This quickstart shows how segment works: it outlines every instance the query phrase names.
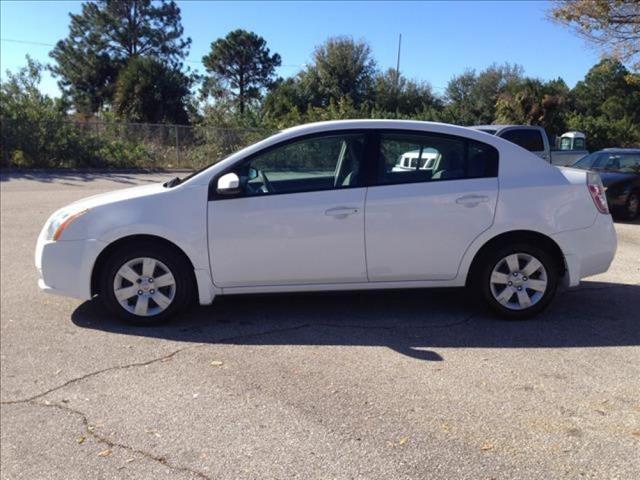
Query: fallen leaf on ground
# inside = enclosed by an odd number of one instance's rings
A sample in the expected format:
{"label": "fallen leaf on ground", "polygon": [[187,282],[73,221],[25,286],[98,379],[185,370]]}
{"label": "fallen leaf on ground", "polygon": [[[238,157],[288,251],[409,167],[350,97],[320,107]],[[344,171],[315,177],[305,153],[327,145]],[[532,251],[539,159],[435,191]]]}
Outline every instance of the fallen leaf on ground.
{"label": "fallen leaf on ground", "polygon": [[481,450],[483,451],[487,451],[493,449],[493,444],[490,443],[490,442],[486,442],[482,445]]}
{"label": "fallen leaf on ground", "polygon": [[83,436],[79,436],[76,440],[76,441],[78,444],[82,444],[85,440],[87,438]]}
{"label": "fallen leaf on ground", "polygon": [[98,456],[102,457],[106,457],[111,455],[112,451],[110,449],[106,449],[98,453]]}
{"label": "fallen leaf on ground", "polygon": [[399,445],[402,446],[406,444],[408,442],[409,438],[407,437],[402,437],[399,441]]}
{"label": "fallen leaf on ground", "polygon": [[214,366],[222,366],[223,364],[223,362],[219,360],[215,360],[211,362],[211,365]]}

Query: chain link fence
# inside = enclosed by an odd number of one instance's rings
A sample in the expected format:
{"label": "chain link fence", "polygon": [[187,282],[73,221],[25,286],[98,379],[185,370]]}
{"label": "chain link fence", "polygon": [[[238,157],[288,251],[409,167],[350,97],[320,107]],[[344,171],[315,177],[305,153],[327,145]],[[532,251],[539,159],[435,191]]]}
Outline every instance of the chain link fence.
{"label": "chain link fence", "polygon": [[243,147],[265,138],[274,132],[266,129],[249,129],[138,123],[121,123],[94,121],[45,120],[31,121],[20,121],[4,118],[0,119],[2,132],[0,149],[1,167],[6,168],[163,168],[196,169],[215,162]]}

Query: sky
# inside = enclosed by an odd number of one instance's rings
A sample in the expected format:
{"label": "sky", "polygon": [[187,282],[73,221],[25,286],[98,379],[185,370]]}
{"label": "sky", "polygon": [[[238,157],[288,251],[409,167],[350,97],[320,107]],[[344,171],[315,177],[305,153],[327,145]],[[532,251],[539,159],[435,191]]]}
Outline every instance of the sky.
{"label": "sky", "polygon": [[[237,28],[251,30],[264,37],[270,50],[281,55],[283,64],[277,73],[284,77],[293,75],[311,60],[313,49],[331,36],[345,35],[368,41],[380,69],[396,68],[398,37],[402,33],[400,72],[409,78],[430,83],[436,93],[442,94],[450,78],[469,69],[481,70],[494,63],[517,63],[524,67],[525,74],[545,80],[562,77],[572,88],[600,58],[599,52],[591,49],[569,29],[549,21],[545,15],[551,4],[543,1],[394,1],[312,2],[308,1],[268,2],[216,2],[191,0],[178,2],[181,9],[185,35],[193,39],[186,65],[202,73],[201,58],[209,51],[211,42]],[[77,1],[20,1],[0,0],[0,69],[4,79],[6,70],[15,71],[25,65],[25,54],[45,64],[51,61],[48,55],[54,43],[68,34],[69,13],[79,13],[81,3]],[[54,78],[47,74],[40,86],[49,95],[60,95]]]}

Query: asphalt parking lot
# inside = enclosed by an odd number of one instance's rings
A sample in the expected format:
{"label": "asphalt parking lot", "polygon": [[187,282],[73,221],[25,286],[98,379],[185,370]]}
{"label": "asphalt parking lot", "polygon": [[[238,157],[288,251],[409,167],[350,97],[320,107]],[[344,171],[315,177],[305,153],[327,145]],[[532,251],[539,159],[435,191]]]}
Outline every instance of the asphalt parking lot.
{"label": "asphalt parking lot", "polygon": [[238,297],[221,298],[211,307],[198,307],[170,325],[159,328],[126,327],[106,314],[98,303],[44,295],[37,289],[33,253],[38,230],[53,210],[81,197],[168,177],[120,173],[108,175],[1,175],[1,478],[6,479],[148,479],[290,479],[348,479],[395,478],[446,479],[568,478],[633,479],[640,477],[640,224],[617,224],[619,249],[610,272],[584,281],[579,288],[560,293],[548,312],[533,321],[506,323],[473,306],[463,292],[451,290]]}

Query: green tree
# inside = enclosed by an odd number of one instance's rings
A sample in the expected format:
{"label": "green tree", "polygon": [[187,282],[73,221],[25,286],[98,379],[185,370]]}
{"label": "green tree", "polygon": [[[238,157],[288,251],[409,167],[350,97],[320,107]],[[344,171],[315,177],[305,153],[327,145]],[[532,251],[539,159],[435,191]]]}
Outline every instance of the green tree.
{"label": "green tree", "polygon": [[114,110],[117,115],[129,121],[138,122],[187,124],[189,119],[187,107],[190,90],[191,79],[181,71],[151,57],[139,57],[131,59],[118,75],[114,100]]}
{"label": "green tree", "polygon": [[476,101],[474,94],[474,89],[477,82],[476,72],[472,70],[468,70],[463,73],[452,78],[448,83],[445,92],[446,106],[444,112],[445,120],[449,122],[464,125],[473,125],[478,123],[477,118],[477,113],[475,105]]}
{"label": "green tree", "polygon": [[640,70],[640,3],[636,0],[561,0],[556,2],[550,11],[550,15],[554,20],[571,27],[581,36],[591,43],[603,49],[609,55],[626,62],[631,62],[636,70]]}
{"label": "green tree", "polygon": [[359,108],[371,95],[376,69],[376,64],[371,54],[371,49],[365,41],[355,41],[349,37],[333,37],[314,50],[313,61],[302,74],[300,79],[303,89],[313,107],[328,107],[332,100],[337,102],[347,96],[352,100],[355,107]]}
{"label": "green tree", "polygon": [[374,79],[373,94],[373,107],[376,111],[394,113],[400,116],[415,115],[430,109],[439,107],[440,103],[432,91],[430,86],[425,83],[421,83],[410,80],[401,75],[399,77],[396,69],[388,69],[386,72],[377,74]]}
{"label": "green tree", "polygon": [[496,104],[500,95],[505,92],[508,88],[522,78],[522,67],[506,63],[502,65],[493,64],[478,74],[472,70],[468,70],[462,74],[454,77],[449,81],[445,93],[447,104],[443,117],[450,122],[463,125],[485,124],[494,123],[496,114]]}
{"label": "green tree", "polygon": [[640,145],[640,74],[629,72],[620,61],[612,59],[604,59],[589,70],[583,81],[578,82],[571,92],[571,98],[574,108],[567,120],[570,128],[583,131],[587,134],[589,146],[594,149],[618,146],[631,146]]}
{"label": "green tree", "polygon": [[498,97],[496,104],[496,123],[535,125],[543,126],[550,135],[560,135],[566,127],[564,119],[569,94],[569,90],[563,79],[558,79],[547,82],[543,82],[537,79],[524,78],[512,85]]}
{"label": "green tree", "polygon": [[39,89],[43,68],[41,64],[27,57],[27,65],[16,73],[6,72],[6,79],[0,85],[0,110],[1,132],[0,153],[3,166],[47,166],[51,158],[57,156],[53,153],[60,141],[66,141],[65,137],[67,130],[64,123],[67,105],[60,99],[54,99],[41,93]]}
{"label": "green tree", "polygon": [[282,129],[294,124],[302,122],[302,114],[307,111],[309,100],[302,90],[299,76],[284,79],[280,78],[273,83],[266,95],[262,104],[262,113],[264,121],[278,129]]}
{"label": "green tree", "polygon": [[120,70],[125,67],[130,59],[141,57],[152,57],[178,69],[182,68],[182,60],[186,57],[191,40],[183,37],[180,9],[173,0],[97,0],[84,3],[80,14],[70,14],[71,22],[68,36],[57,43],[50,55],[56,62],[52,69],[53,74],[58,77],[60,88],[69,95],[78,111],[91,114],[111,104],[115,93],[115,85]]}
{"label": "green tree", "polygon": [[209,54],[203,57],[203,63],[207,71],[212,76],[205,81],[205,93],[210,94],[217,98],[231,97],[237,105],[240,113],[244,114],[246,106],[249,101],[261,98],[263,89],[271,84],[275,73],[275,68],[281,65],[280,55],[276,53],[272,55],[263,38],[252,32],[239,29],[227,34],[225,38],[218,39],[211,44],[211,50]]}

